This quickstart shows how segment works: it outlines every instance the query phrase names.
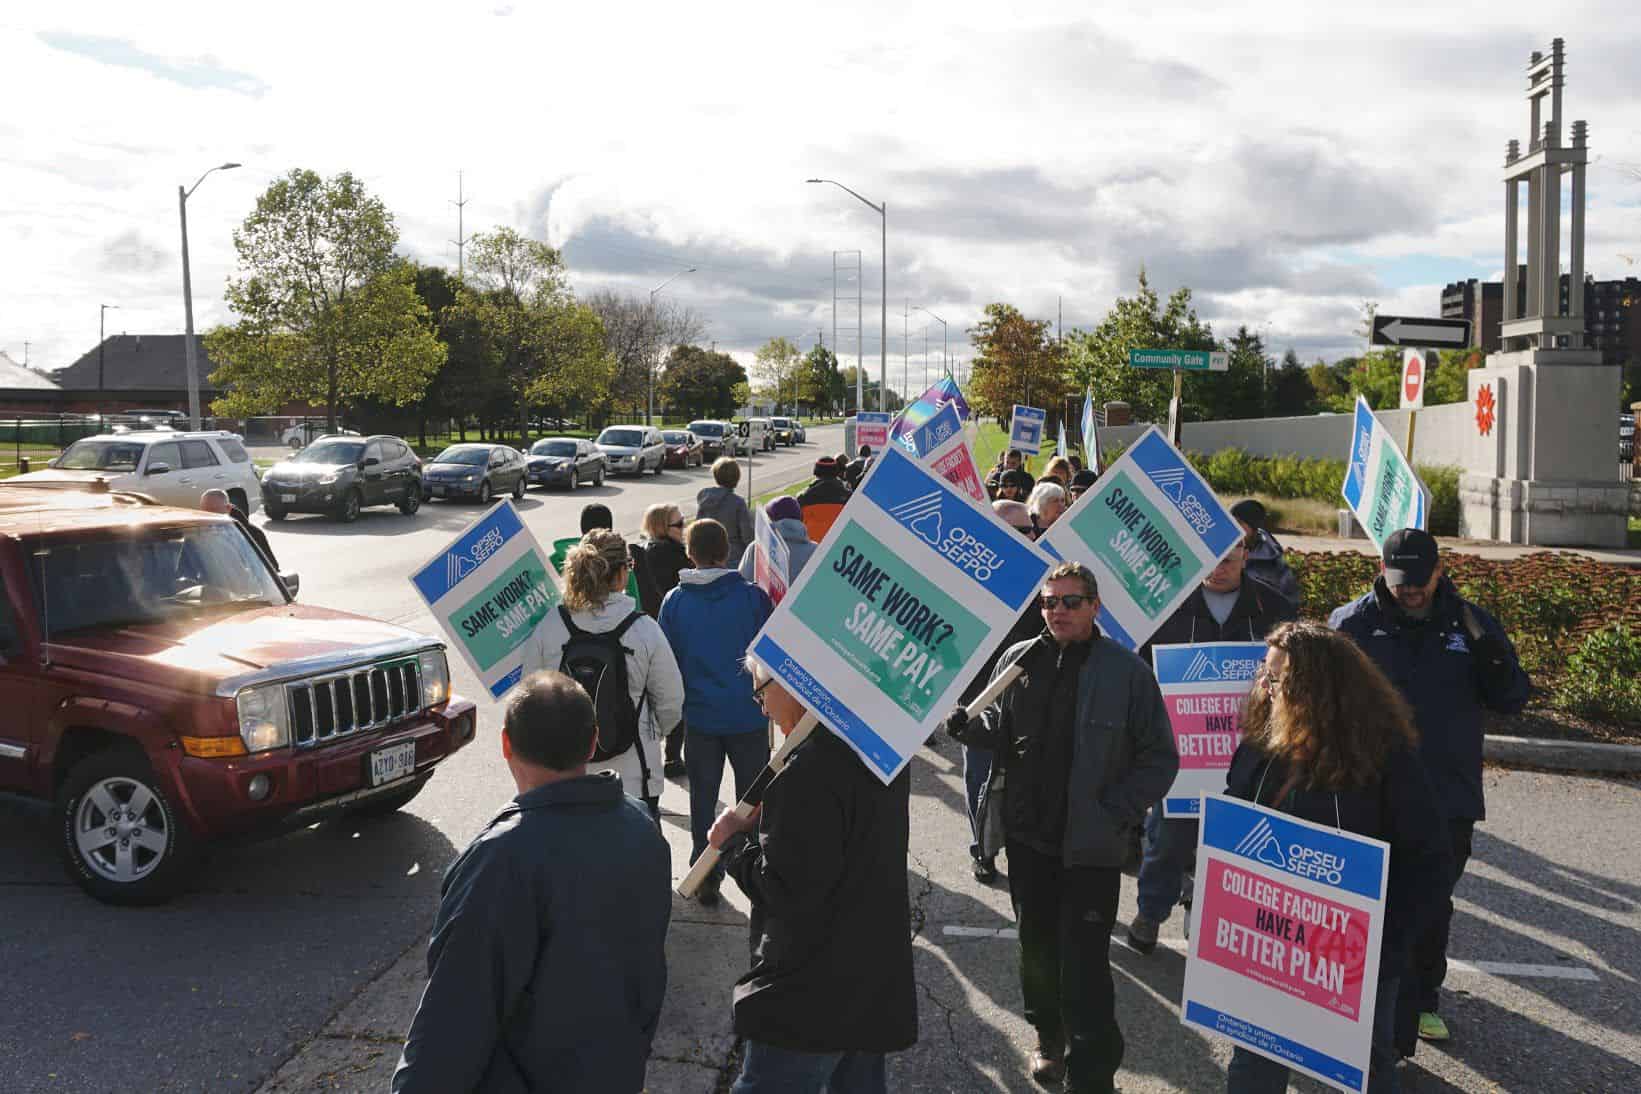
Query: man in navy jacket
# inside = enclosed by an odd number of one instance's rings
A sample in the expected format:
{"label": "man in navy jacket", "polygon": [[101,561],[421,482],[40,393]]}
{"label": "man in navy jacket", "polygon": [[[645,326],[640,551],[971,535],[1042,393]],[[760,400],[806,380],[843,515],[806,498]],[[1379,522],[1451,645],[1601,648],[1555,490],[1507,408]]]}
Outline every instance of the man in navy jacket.
{"label": "man in navy jacket", "polygon": [[[1420,753],[1446,818],[1453,857],[1453,886],[1459,881],[1470,853],[1474,824],[1486,817],[1481,773],[1485,712],[1516,713],[1524,707],[1531,687],[1511,642],[1495,618],[1462,598],[1444,572],[1434,538],[1420,529],[1403,529],[1389,535],[1384,546],[1382,573],[1368,594],[1333,611],[1329,625],[1349,635],[1386,673],[1412,707],[1421,742]],[[1453,910],[1451,885],[1432,924],[1413,944],[1409,970],[1403,975],[1397,1038],[1404,1055],[1412,1055],[1415,1034],[1430,1040],[1446,1040],[1450,1033],[1437,1012],[1439,990],[1446,973],[1446,948]]]}

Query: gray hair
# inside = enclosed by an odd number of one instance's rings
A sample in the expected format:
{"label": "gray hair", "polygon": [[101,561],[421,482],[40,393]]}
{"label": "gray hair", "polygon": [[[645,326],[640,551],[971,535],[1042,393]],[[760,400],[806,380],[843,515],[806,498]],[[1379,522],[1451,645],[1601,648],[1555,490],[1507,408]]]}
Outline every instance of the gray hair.
{"label": "gray hair", "polygon": [[1063,507],[1068,504],[1068,499],[1064,488],[1055,482],[1040,482],[1033,489],[1027,501],[1028,510],[1034,516],[1040,516],[1046,502],[1058,502]]}

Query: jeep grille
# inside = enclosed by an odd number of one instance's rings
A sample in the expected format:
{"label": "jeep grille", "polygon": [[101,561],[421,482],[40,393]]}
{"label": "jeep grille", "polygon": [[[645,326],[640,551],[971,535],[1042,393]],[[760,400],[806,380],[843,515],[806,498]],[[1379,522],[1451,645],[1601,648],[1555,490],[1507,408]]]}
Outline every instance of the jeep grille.
{"label": "jeep grille", "polygon": [[422,690],[416,661],[411,659],[358,667],[345,672],[292,682],[285,686],[290,709],[293,740],[298,747],[322,744],[360,732],[386,726],[419,712]]}

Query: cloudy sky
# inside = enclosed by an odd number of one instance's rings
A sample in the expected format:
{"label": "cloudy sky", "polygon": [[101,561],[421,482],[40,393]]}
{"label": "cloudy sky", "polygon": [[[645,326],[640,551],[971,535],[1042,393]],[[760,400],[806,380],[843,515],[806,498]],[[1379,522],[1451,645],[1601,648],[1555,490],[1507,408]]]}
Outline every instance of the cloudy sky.
{"label": "cloudy sky", "polygon": [[[861,251],[866,359],[877,357],[880,252],[878,215],[839,189],[802,182],[825,175],[887,204],[891,384],[909,325],[915,385],[930,321],[906,302],[944,317],[955,355],[987,301],[1004,300],[1049,319],[1062,299],[1066,327],[1094,324],[1144,265],[1159,290],[1190,285],[1200,313],[1225,335],[1242,322],[1309,359],[1351,352],[1360,301],[1374,298],[1387,313],[1437,314],[1441,283],[1502,270],[1502,156],[1508,138],[1527,139],[1524,64],[1556,34],[1568,39],[1567,113],[1591,125],[1588,269],[1599,278],[1641,274],[1641,90],[1641,7],[1628,0],[1563,3],[1553,24],[1541,2],[1346,5],[1316,2],[820,3],[312,3],[290,0],[275,6],[182,3],[10,5],[0,20],[0,73],[9,106],[0,118],[0,350],[44,368],[62,367],[96,344],[99,304],[110,303],[109,332],[164,333],[183,329],[176,187],[225,159],[245,166],[211,176],[188,203],[197,327],[231,320],[220,297],[235,264],[230,233],[271,180],[294,167],[355,172],[394,212],[406,254],[455,267],[457,171],[465,172],[467,233],[507,224],[563,247],[578,289],[617,287],[642,294],[689,266],[664,292],[701,313],[719,347],[745,353],[774,335],[831,342],[834,251]],[[854,282],[843,281],[839,323],[846,362],[854,353]]]}

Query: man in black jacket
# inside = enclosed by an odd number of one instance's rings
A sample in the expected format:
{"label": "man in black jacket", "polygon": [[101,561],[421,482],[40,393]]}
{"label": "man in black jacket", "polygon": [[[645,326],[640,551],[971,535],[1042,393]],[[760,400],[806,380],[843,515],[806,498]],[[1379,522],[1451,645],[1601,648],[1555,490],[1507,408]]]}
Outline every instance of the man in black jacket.
{"label": "man in black jacket", "polygon": [[1167,710],[1154,675],[1138,657],[1100,634],[1095,624],[1100,602],[1094,573],[1079,564],[1066,562],[1046,575],[1039,602],[1048,634],[1008,650],[994,668],[993,679],[1018,662],[1025,671],[980,719],[970,719],[960,706],[945,723],[955,740],[994,749],[1007,781],[1003,809],[1011,895],[1018,926],[1025,1018],[1036,1029],[1039,1043],[1031,1063],[1032,1077],[1045,1084],[1065,1078],[1073,1094],[1111,1094],[1125,1044],[1116,1020],[1108,951],[1130,832],[1172,783],[1178,764]]}
{"label": "man in black jacket", "polygon": [[429,978],[392,1081],[393,1094],[546,1090],[578,1094],[634,1094],[644,1088],[647,1060],[666,988],[665,942],[671,907],[669,850],[645,807],[623,794],[620,779],[612,773],[585,774],[595,744],[592,703],[577,683],[559,672],[540,672],[524,680],[508,699],[501,748],[520,793],[463,852],[446,874],[428,956]]}
{"label": "man in black jacket", "polygon": [[[1142,659],[1153,665],[1152,648],[1158,645],[1262,641],[1278,624],[1295,618],[1295,608],[1274,589],[1245,572],[1245,548],[1239,542],[1140,650]],[[1150,954],[1157,944],[1159,929],[1177,903],[1186,905],[1186,931],[1189,935],[1190,874],[1198,839],[1196,820],[1164,817],[1161,801],[1151,809],[1145,825],[1146,842],[1137,881],[1138,913],[1126,931],[1130,947],[1142,954]]]}
{"label": "man in black jacket", "polygon": [[[732,1094],[882,1094],[886,1089],[885,1054],[908,1048],[917,1041],[917,1014],[906,867],[909,836],[909,771],[885,786],[838,736],[818,727],[768,787],[761,807],[745,819],[728,810],[715,821],[708,842],[722,850],[726,869],[752,901],[755,934],[753,967],[734,986],[735,1031],[746,1041],[745,1062]],[[790,733],[804,715],[803,705],[759,669],[755,671],[756,697],[783,732]]]}

